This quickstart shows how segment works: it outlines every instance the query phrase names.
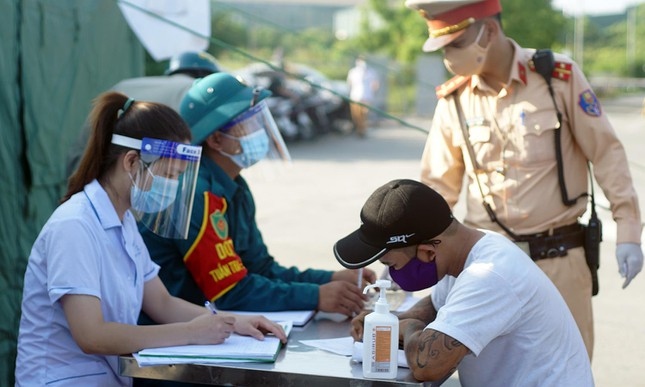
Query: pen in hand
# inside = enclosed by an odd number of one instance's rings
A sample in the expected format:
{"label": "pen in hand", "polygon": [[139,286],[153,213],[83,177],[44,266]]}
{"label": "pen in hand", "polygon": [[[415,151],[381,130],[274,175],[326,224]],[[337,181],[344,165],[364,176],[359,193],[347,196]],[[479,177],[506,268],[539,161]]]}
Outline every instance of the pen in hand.
{"label": "pen in hand", "polygon": [[362,291],[362,282],[363,268],[359,268],[358,271],[358,282],[357,284],[359,289]]}
{"label": "pen in hand", "polygon": [[208,301],[206,301],[205,304],[204,304],[207,309],[213,313],[211,314],[217,314],[217,310],[216,310],[215,306]]}

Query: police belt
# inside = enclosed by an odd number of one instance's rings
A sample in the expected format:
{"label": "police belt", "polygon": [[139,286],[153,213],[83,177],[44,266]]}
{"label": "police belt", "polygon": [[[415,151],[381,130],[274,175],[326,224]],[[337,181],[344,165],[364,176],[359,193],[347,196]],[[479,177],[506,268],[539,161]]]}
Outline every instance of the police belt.
{"label": "police belt", "polygon": [[[521,248],[524,244],[524,249],[534,261],[550,258],[561,257],[566,256],[569,249],[584,246],[585,233],[583,225],[576,223],[570,225],[564,226],[540,233],[527,235],[519,235],[515,241]],[[528,250],[526,247],[528,243]]]}

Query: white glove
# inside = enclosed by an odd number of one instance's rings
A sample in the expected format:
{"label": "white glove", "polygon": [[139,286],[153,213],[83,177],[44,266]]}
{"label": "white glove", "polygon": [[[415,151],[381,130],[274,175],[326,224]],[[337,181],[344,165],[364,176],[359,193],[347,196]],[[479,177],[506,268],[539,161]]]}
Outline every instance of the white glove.
{"label": "white glove", "polygon": [[643,253],[640,244],[634,243],[620,243],[616,245],[616,255],[620,276],[626,279],[622,287],[623,289],[627,287],[631,281],[641,270],[643,266]]}

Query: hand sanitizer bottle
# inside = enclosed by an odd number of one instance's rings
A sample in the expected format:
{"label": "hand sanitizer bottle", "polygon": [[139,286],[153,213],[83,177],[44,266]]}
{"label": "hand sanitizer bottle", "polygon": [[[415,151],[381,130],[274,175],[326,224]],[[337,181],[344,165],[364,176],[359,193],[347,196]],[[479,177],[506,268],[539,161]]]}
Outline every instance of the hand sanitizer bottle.
{"label": "hand sanitizer bottle", "polygon": [[398,368],[397,355],[398,357],[399,327],[399,321],[397,317],[389,312],[389,307],[386,297],[386,289],[391,286],[391,281],[387,280],[377,280],[376,283],[365,287],[363,292],[366,293],[370,288],[377,287],[380,289],[380,296],[378,300],[374,305],[374,312],[367,315],[364,320],[363,349],[363,376],[367,378],[396,379]]}

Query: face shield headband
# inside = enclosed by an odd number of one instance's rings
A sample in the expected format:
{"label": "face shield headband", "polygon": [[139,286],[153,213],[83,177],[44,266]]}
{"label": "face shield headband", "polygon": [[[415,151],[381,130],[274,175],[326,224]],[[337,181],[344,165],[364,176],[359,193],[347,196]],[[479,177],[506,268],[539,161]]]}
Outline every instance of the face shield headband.
{"label": "face shield headband", "polygon": [[140,151],[140,160],[139,167],[130,174],[132,185],[130,196],[131,200],[131,211],[139,222],[159,236],[167,238],[187,239],[202,147],[165,140],[149,138],[144,138],[140,140],[116,134],[113,134],[111,143]]}
{"label": "face shield headband", "polygon": [[242,168],[247,168],[263,159],[274,160],[280,160],[286,162],[290,162],[291,158],[285,143],[273,118],[265,101],[260,101],[257,105],[253,106],[248,110],[236,117],[220,129],[221,133],[227,138],[239,142],[239,146],[236,152],[230,153],[220,152],[230,158]]}

